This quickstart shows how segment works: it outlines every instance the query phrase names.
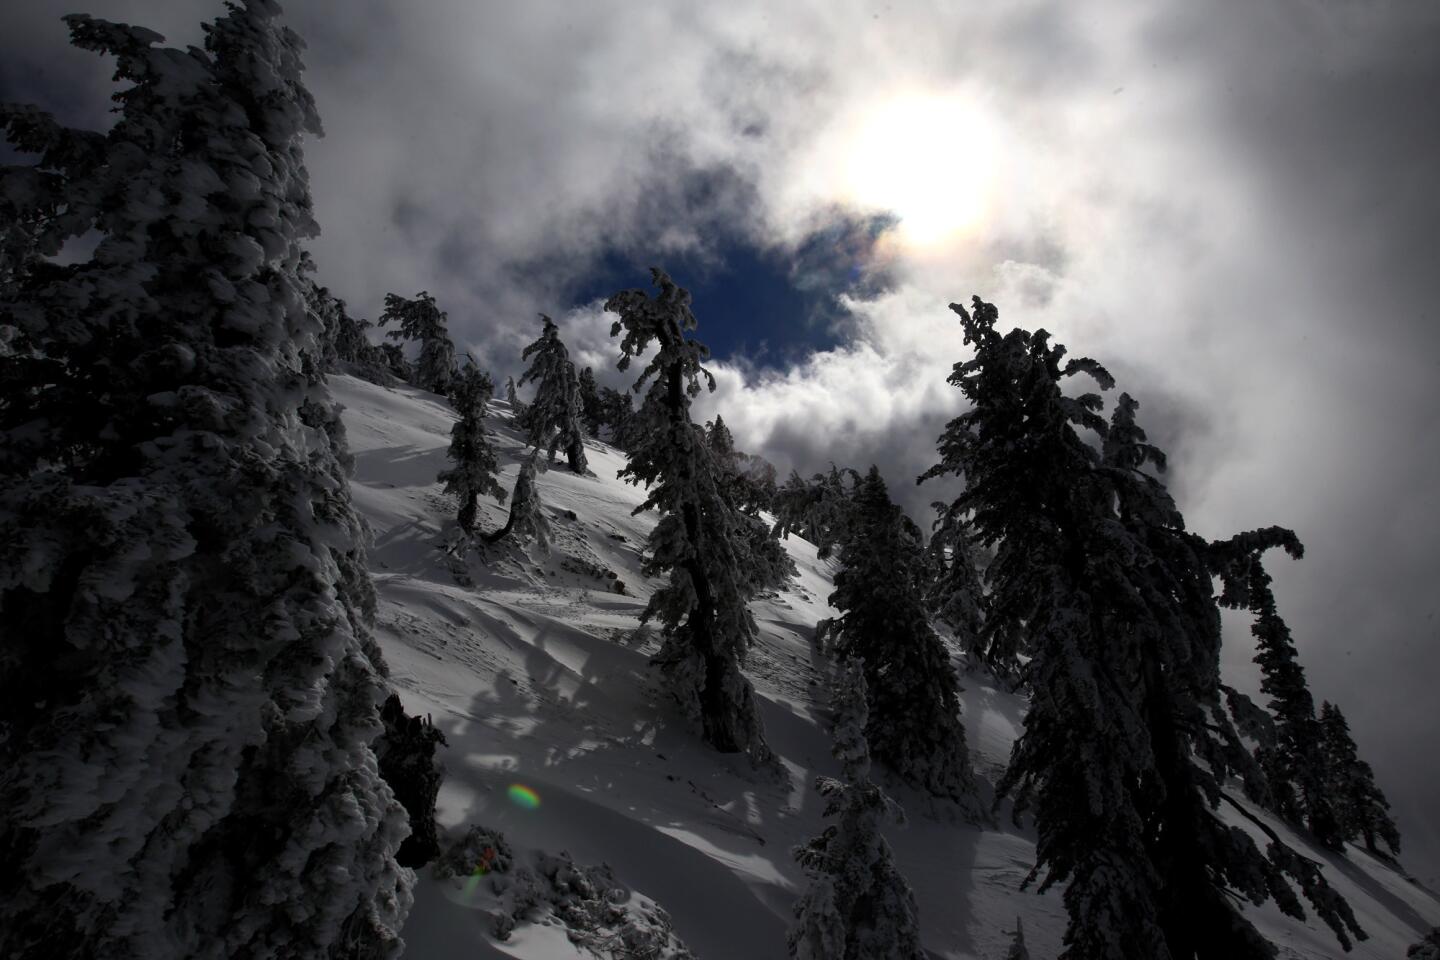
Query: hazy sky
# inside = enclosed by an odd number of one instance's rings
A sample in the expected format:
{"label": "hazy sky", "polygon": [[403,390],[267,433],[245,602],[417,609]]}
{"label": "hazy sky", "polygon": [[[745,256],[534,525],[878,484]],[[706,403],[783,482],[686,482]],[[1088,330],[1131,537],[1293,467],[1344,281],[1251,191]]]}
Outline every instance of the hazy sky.
{"label": "hazy sky", "polygon": [[[1398,814],[1411,869],[1440,883],[1440,773],[1436,681],[1440,676],[1440,352],[1440,4],[1373,0],[1087,3],[502,3],[468,0],[290,0],[286,12],[308,43],[309,80],[328,134],[307,149],[322,236],[314,246],[325,281],[361,315],[375,316],[385,291],[436,293],[459,340],[504,380],[545,310],[560,320],[573,350],[611,384],[616,353],[596,297],[649,282],[643,267],[654,262],[695,290],[700,339],[715,345],[720,389],[702,411],[721,410],[744,448],[801,469],[876,462],[918,520],[941,490],[913,486],[960,397],[943,379],[965,352],[947,303],[979,294],[999,305],[1003,325],[1045,326],[1074,353],[1097,357],[1141,403],[1141,422],[1172,456],[1171,484],[1192,528],[1215,538],[1267,523],[1294,527],[1308,547],[1304,561],[1272,558],[1282,611],[1293,627],[1316,697],[1340,701]],[[0,98],[37,101],[76,125],[103,125],[110,65],[67,47],[55,0],[7,0],[0,9]],[[185,44],[219,2],[79,0],[73,9],[150,26]],[[1233,680],[1254,688],[1246,624],[1230,621],[1226,658]]]}

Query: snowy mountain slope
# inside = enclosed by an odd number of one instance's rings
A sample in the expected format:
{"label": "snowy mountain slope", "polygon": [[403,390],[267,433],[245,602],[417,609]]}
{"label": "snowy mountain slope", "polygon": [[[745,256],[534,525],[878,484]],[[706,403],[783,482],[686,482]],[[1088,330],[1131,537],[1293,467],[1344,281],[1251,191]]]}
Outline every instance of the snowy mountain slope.
{"label": "snowy mountain slope", "polygon": [[[716,754],[686,730],[645,663],[659,642],[636,624],[652,586],[639,572],[640,550],[655,514],[630,515],[642,492],[614,478],[624,457],[601,443],[587,443],[591,474],[581,478],[558,466],[538,478],[554,534],[551,554],[504,545],[459,562],[440,549],[454,531],[454,505],[437,484],[454,415],[443,398],[408,388],[385,389],[351,377],[332,377],[355,458],[354,498],[374,531],[370,559],[380,598],[377,632],[408,711],[431,714],[449,738],[439,812],[442,827],[458,835],[471,822],[503,831],[514,845],[568,851],[581,863],[608,863],[621,882],[659,902],[690,949],[705,958],[782,958],[791,902],[805,882],[788,851],[823,828],[813,776],[838,772],[829,754],[820,679],[825,665],[811,645],[814,623],[827,615],[833,567],[798,537],[785,543],[801,572],[788,591],[751,605],[763,634],[746,667],[762,700],[768,739],[785,763],[789,783],[775,783],[734,756]],[[898,862],[916,891],[925,945],[938,958],[1002,957],[1017,915],[1022,916],[1032,956],[1054,956],[1066,918],[1057,890],[1043,896],[1017,889],[1033,861],[1033,836],[1008,821],[983,830],[947,817],[926,817],[922,798],[898,788],[910,824],[889,834]],[[1337,859],[1289,838],[1304,853],[1329,862],[1328,878],[1349,900],[1370,937],[1349,956],[1396,959],[1440,918],[1440,901],[1359,850]],[[423,874],[405,934],[411,957],[576,957],[580,954],[553,928],[522,927],[504,944],[492,943],[485,920],[463,891]],[[988,776],[1004,764],[1024,713],[1020,699],[963,674],[965,720],[975,763]],[[1291,922],[1269,905],[1255,912],[1262,930],[1289,958],[1343,956],[1328,928]],[[513,485],[522,445],[502,401],[492,415],[505,486]],[[511,784],[529,786],[541,797],[530,810],[506,797]],[[483,531],[503,525],[504,509],[485,503],[479,521]]]}

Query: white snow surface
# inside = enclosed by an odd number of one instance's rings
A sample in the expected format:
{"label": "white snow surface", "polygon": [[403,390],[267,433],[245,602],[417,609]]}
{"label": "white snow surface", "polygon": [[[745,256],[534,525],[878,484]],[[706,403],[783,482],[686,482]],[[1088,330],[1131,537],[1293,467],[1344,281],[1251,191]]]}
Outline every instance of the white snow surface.
{"label": "white snow surface", "polygon": [[[373,530],[370,561],[379,597],[376,632],[407,711],[431,715],[450,741],[440,754],[447,771],[437,807],[441,828],[458,837],[471,822],[503,831],[513,846],[568,852],[580,863],[609,863],[619,881],[668,911],[677,935],[704,960],[783,959],[792,903],[806,882],[789,851],[825,827],[813,778],[840,772],[830,756],[822,678],[827,665],[811,644],[815,621],[835,614],[826,604],[835,567],[802,538],[785,542],[801,573],[787,591],[752,604],[761,635],[745,666],[759,696],[769,743],[784,761],[788,785],[755,772],[741,756],[715,753],[687,728],[646,662],[659,645],[655,632],[636,629],[653,584],[639,573],[640,551],[656,516],[631,513],[644,494],[616,478],[625,457],[601,442],[587,440],[590,475],[576,476],[559,463],[537,479],[554,534],[551,553],[501,544],[457,562],[442,549],[455,534],[455,505],[434,479],[444,467],[454,413],[444,398],[408,387],[386,388],[338,374],[331,377],[355,460],[353,499]],[[924,946],[935,958],[1002,958],[1019,915],[1032,957],[1056,956],[1066,919],[1058,887],[1043,896],[1018,888],[1034,860],[1033,830],[1012,826],[1007,808],[986,828],[927,815],[921,798],[892,783],[888,788],[910,815],[906,825],[887,830],[899,866],[915,890]],[[1348,957],[1393,960],[1440,922],[1440,899],[1358,848],[1341,858],[1314,848],[1271,822],[1300,851],[1325,862],[1328,879],[1348,899],[1368,936]],[[483,912],[452,882],[433,879],[427,869],[420,874],[415,905],[404,930],[408,956],[433,960],[515,957],[536,960],[583,957],[553,926],[522,926],[504,943],[493,942]],[[961,667],[963,711],[973,760],[982,778],[994,782],[1024,715],[1024,701]],[[1284,958],[1346,957],[1323,923],[1291,921],[1269,904],[1250,913]],[[506,488],[513,486],[523,446],[505,401],[496,401],[489,419]],[[504,524],[505,508],[483,499],[478,526],[488,532]],[[512,783],[532,788],[541,804],[528,810],[507,797]],[[589,571],[617,572],[625,595]]]}

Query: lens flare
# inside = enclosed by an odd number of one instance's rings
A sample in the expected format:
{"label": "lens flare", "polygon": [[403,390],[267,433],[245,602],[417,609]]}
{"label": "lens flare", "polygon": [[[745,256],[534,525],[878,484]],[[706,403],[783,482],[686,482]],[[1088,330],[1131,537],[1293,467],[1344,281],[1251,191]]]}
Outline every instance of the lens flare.
{"label": "lens flare", "polygon": [[523,808],[532,810],[537,808],[540,804],[540,797],[533,789],[519,784],[511,784],[508,789],[507,793],[512,802]]}

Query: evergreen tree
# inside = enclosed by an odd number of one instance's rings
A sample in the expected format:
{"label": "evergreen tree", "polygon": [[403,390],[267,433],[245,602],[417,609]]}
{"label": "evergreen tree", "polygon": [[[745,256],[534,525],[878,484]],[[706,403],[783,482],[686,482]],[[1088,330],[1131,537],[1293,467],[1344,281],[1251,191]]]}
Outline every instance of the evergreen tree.
{"label": "evergreen tree", "polygon": [[748,586],[747,593],[752,596],[783,588],[797,573],[796,567],[768,524],[759,519],[755,491],[740,471],[740,453],[735,450],[733,438],[719,415],[704,427],[705,440],[717,471],[717,480],[722,496],[736,514],[735,522],[740,532],[745,555],[741,565]]}
{"label": "evergreen tree", "polygon": [[980,642],[986,600],[978,563],[979,553],[971,533],[962,519],[954,516],[946,504],[936,503],[935,507],[939,515],[932,538],[926,549],[928,563],[923,575],[924,599],[928,610],[951,628],[961,648],[974,661],[985,663],[996,676],[1013,684],[1018,678],[1013,661],[1002,657],[993,662]]}
{"label": "evergreen tree", "polygon": [[816,473],[808,483],[793,471],[786,483],[780,486],[773,499],[773,509],[776,519],[774,530],[782,539],[794,532],[816,545],[819,559],[827,559],[834,548],[846,538],[850,512],[850,501],[853,488],[860,480],[859,474],[851,468],[839,469],[833,463],[827,474]]}
{"label": "evergreen tree", "polygon": [[602,409],[602,426],[609,426],[609,443],[623,451],[628,451],[635,437],[631,436],[635,413],[631,395],[627,392],[620,392],[608,387],[601,387],[600,392],[600,401]]}
{"label": "evergreen tree", "polygon": [[775,495],[775,468],[761,457],[750,455],[736,449],[733,436],[718,413],[716,419],[705,426],[706,439],[716,463],[722,472],[725,495],[736,509],[751,516],[757,516],[761,510],[770,508]]}
{"label": "evergreen tree", "polygon": [[379,368],[404,383],[414,383],[416,379],[416,367],[405,357],[404,352],[398,344],[390,343],[381,343],[376,346],[379,352]]}
{"label": "evergreen tree", "polygon": [[1383,842],[1394,856],[1400,853],[1400,834],[1388,812],[1390,804],[1376,784],[1369,764],[1359,759],[1356,745],[1351,737],[1347,721],[1338,706],[1324,701],[1320,715],[1328,794],[1332,799],[1342,835],[1348,840],[1363,838],[1366,849],[1372,853],[1378,853],[1377,840]]}
{"label": "evergreen tree", "polygon": [[1011,944],[1006,954],[1005,960],[1031,960],[1024,940],[1022,920],[1017,915],[1017,923]]}
{"label": "evergreen tree", "polygon": [[328,289],[309,280],[307,284],[306,298],[308,307],[322,326],[321,355],[325,371],[351,373],[377,384],[388,385],[392,379],[388,362],[383,350],[371,343],[365,331],[373,325],[368,320],[353,318],[348,314],[345,302],[332,294]]}
{"label": "evergreen tree", "polygon": [[546,462],[539,460],[538,449],[523,460],[510,501],[511,505],[505,525],[496,532],[485,536],[486,543],[496,543],[511,535],[518,541],[534,540],[544,552],[549,550],[550,527],[543,511],[543,506],[536,480],[537,473],[546,470]]}
{"label": "evergreen tree", "polygon": [[[949,424],[940,441],[941,463],[926,474],[962,473],[967,488],[950,507],[996,555],[986,571],[991,592],[979,642],[999,660],[1015,659],[1032,697],[1024,728],[996,792],[1014,797],[1016,816],[1033,807],[1039,836],[1034,876],[1046,871],[1040,889],[1068,880],[1064,899],[1070,919],[1062,958],[1149,960],[1272,957],[1276,953],[1232,903],[1232,892],[1259,904],[1271,898],[1292,917],[1304,913],[1286,877],[1294,879],[1346,949],[1351,935],[1363,936],[1346,904],[1326,883],[1317,864],[1297,855],[1258,819],[1250,818],[1271,840],[1264,855],[1246,833],[1221,822],[1214,809],[1222,801],[1251,816],[1221,790],[1228,775],[1254,773],[1219,701],[1220,620],[1213,589],[1210,545],[1187,530],[1161,482],[1141,468],[1165,465],[1134,421],[1135,402],[1123,395],[1109,424],[1100,415],[1099,395],[1065,396],[1061,379],[1083,371],[1108,390],[1112,378],[1092,359],[1068,361],[1044,331],[998,333],[996,308],[975,298],[973,314],[953,304],[976,356],[956,365],[951,378],[973,406]],[[1099,450],[1082,439],[1079,428],[1101,438]]]}
{"label": "evergreen tree", "polygon": [[517,424],[521,423],[526,407],[524,403],[519,400],[515,382],[513,377],[507,377],[506,386],[506,400],[511,409],[513,418]]}
{"label": "evergreen tree", "polygon": [[810,876],[810,886],[793,907],[796,920],[787,936],[790,957],[800,960],[922,960],[926,955],[920,944],[916,910],[911,889],[896,867],[880,828],[882,821],[904,822],[902,809],[869,779],[870,761],[865,732],[869,725],[864,664],[849,659],[839,669],[831,699],[835,714],[832,751],[842,765],[842,779],[818,777],[814,786],[826,799],[825,816],[836,820],[819,836],[794,849],[794,855]]}
{"label": "evergreen tree", "polygon": [[653,593],[641,620],[660,619],[665,641],[655,659],[687,717],[701,728],[705,740],[722,752],[745,752],[757,763],[772,762],[751,685],[740,669],[756,634],[756,625],[746,605],[752,586],[742,568],[746,550],[738,516],[721,494],[719,475],[702,432],[690,420],[690,405],[704,375],[713,391],[714,379],[700,364],[709,357],[706,346],[685,335],[696,327],[689,295],[658,268],[651,271],[660,295],[652,299],[641,289],[617,293],[604,306],[621,317],[612,325],[612,337],[624,331],[619,369],[627,370],[632,360],[653,346],[654,352],[636,383],[637,392],[649,384],[636,418],[628,464],[621,476],[649,488],[646,499],[636,512],[657,508],[663,515],[649,537],[643,572],[648,576],[669,574],[669,583]]}
{"label": "evergreen tree", "polygon": [[299,243],[316,232],[299,141],[320,129],[313,102],[301,81],[300,40],[278,22],[274,3],[248,0],[205,27],[204,50],[160,48],[157,33],[77,15],[66,18],[75,45],[116,59],[118,119],[105,135],[71,132],[33,108],[0,106],[0,123],[14,147],[39,157],[36,167],[0,167],[0,195],[30,211],[60,200],[65,209],[35,248],[48,256],[64,238],[93,230],[101,237],[90,259],[65,266],[25,263],[5,277],[0,322],[15,329],[25,348],[3,357],[4,382],[27,384],[26,407],[0,403],[0,810],[0,953],[7,957],[180,958],[381,956],[397,952],[413,876],[395,862],[406,814],[378,773],[374,751],[384,664],[370,630],[375,600],[366,569],[362,523],[350,503],[343,429],[318,365],[320,325],[306,307]]}
{"label": "evergreen tree", "polygon": [[1252,630],[1257,642],[1256,662],[1262,669],[1261,691],[1269,696],[1268,706],[1275,720],[1273,741],[1260,744],[1254,753],[1267,781],[1266,805],[1292,824],[1307,828],[1322,845],[1336,850],[1343,849],[1343,830],[1333,805],[1327,770],[1323,732],[1288,626],[1279,615],[1269,576],[1259,555],[1270,544],[1282,546],[1295,558],[1303,557],[1303,547],[1291,531],[1274,529],[1271,536],[1258,542],[1242,537],[1214,547],[1229,580],[1235,584],[1225,600],[1231,605],[1246,607],[1256,615]]}
{"label": "evergreen tree", "polygon": [[486,437],[483,423],[493,391],[493,383],[488,373],[482,372],[470,361],[451,381],[450,400],[459,417],[452,428],[448,456],[453,466],[438,475],[438,481],[444,484],[446,493],[456,495],[459,500],[458,525],[465,534],[472,534],[477,513],[477,497],[488,493],[503,504],[507,494],[496,478],[497,466],[495,451]]}
{"label": "evergreen tree", "polygon": [[388,292],[385,297],[385,307],[378,324],[383,327],[394,321],[398,329],[387,331],[387,336],[395,340],[405,339],[417,341],[420,345],[419,354],[413,365],[412,383],[421,389],[440,394],[448,393],[450,382],[454,374],[454,347],[449,335],[446,312],[440,311],[434,297],[422,290],[412,300]]}
{"label": "evergreen tree", "polygon": [[582,421],[589,436],[598,438],[601,425],[604,421],[604,408],[593,371],[589,366],[580,371],[578,386],[580,400]]}
{"label": "evergreen tree", "polygon": [[866,683],[874,703],[865,735],[875,756],[907,782],[938,797],[960,800],[972,794],[965,730],[959,716],[958,687],[946,648],[930,627],[914,573],[922,558],[919,547],[904,530],[902,512],[891,500],[877,468],[873,465],[852,494],[852,516],[840,554],[841,567],[828,603],[841,613],[829,630],[838,655],[863,660]]}
{"label": "evergreen tree", "polygon": [[532,363],[519,380],[520,387],[531,381],[537,384],[536,394],[524,412],[522,426],[526,431],[529,443],[537,448],[547,447],[547,456],[552,459],[557,449],[564,449],[570,471],[583,474],[587,467],[581,419],[581,398],[577,376],[556,326],[549,317],[541,314],[543,326],[541,336],[523,351],[522,358]]}

